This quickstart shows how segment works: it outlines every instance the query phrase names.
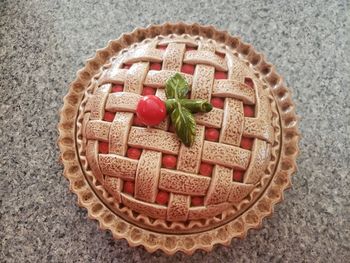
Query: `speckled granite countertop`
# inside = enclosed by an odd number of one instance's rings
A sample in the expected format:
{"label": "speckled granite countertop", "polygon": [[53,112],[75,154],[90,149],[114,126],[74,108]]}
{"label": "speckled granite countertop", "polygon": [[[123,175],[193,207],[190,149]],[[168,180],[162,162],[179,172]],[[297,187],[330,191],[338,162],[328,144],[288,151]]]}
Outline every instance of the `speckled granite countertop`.
{"label": "speckled granite countertop", "polygon": [[[350,217],[349,204],[350,182],[350,116],[349,9],[346,5],[349,1],[219,1],[215,4],[204,1],[175,1],[171,4],[164,4],[158,1],[98,1],[0,1],[0,8],[0,175],[0,262],[240,262],[256,261],[263,262],[344,262],[350,259]],[[242,37],[264,53],[270,62],[274,63],[293,92],[298,114],[302,116],[300,127],[303,136],[301,142],[301,154],[298,160],[299,171],[293,179],[293,188],[285,193],[286,201],[278,205],[272,218],[265,220],[263,228],[258,231],[250,231],[245,240],[234,240],[230,247],[216,247],[212,253],[197,252],[191,258],[179,253],[169,259],[160,252],[150,255],[142,248],[129,248],[125,240],[114,240],[109,232],[100,231],[96,222],[87,219],[87,211],[77,206],[76,196],[69,192],[68,183],[62,175],[62,167],[58,162],[57,135],[58,111],[62,104],[62,99],[76,72],[97,48],[104,47],[108,40],[139,26],[178,20],[211,24]]]}

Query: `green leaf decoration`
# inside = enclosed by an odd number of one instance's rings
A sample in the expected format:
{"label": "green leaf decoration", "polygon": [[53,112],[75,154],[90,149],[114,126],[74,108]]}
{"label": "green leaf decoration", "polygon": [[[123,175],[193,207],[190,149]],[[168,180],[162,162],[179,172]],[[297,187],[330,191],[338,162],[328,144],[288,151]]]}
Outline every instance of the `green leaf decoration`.
{"label": "green leaf decoration", "polygon": [[178,73],[175,74],[175,75],[167,80],[165,88],[166,97],[169,99],[181,99],[186,98],[186,96],[189,91],[188,83],[182,75]]}
{"label": "green leaf decoration", "polygon": [[195,119],[193,113],[203,112],[207,112],[211,111],[213,107],[208,101],[199,99],[187,99],[186,97],[189,91],[189,86],[185,78],[181,74],[177,73],[166,81],[165,90],[166,95],[167,99],[165,103],[167,111],[174,126],[177,135],[185,146],[189,147],[193,144],[195,137],[195,132],[196,126]]}
{"label": "green leaf decoration", "polygon": [[193,116],[189,110],[187,108],[183,107],[179,104],[177,104],[177,105],[171,114],[171,120],[175,127],[175,130],[177,135],[186,146],[189,147],[193,144],[195,136],[195,129],[196,125],[195,120]]}

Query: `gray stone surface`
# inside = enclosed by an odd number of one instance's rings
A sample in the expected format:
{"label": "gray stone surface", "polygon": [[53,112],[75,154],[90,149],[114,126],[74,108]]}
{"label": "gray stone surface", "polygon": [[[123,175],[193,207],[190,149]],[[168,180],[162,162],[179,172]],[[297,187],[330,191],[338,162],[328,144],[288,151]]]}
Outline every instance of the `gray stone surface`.
{"label": "gray stone surface", "polygon": [[[21,1],[0,1],[0,176],[0,262],[249,262],[314,262],[350,262],[350,218],[349,205],[350,179],[349,166],[350,138],[349,17],[349,1],[248,1],[169,1],[168,5],[161,1]],[[293,188],[285,193],[286,201],[276,207],[274,215],[265,221],[262,230],[250,232],[245,240],[234,240],[230,247],[216,247],[212,253],[197,252],[191,258],[179,253],[169,258],[159,252],[150,255],[142,248],[129,248],[125,240],[113,240],[111,233],[100,231],[96,222],[87,219],[87,212],[76,205],[78,199],[68,190],[68,182],[62,177],[62,166],[58,163],[57,134],[58,110],[62,105],[62,99],[77,70],[83,66],[83,61],[92,56],[97,48],[104,47],[109,39],[116,38],[123,32],[152,23],[179,20],[213,25],[242,37],[264,53],[270,62],[274,63],[292,90],[298,113],[302,117],[300,127],[303,135],[300,146],[299,171],[293,179]]]}

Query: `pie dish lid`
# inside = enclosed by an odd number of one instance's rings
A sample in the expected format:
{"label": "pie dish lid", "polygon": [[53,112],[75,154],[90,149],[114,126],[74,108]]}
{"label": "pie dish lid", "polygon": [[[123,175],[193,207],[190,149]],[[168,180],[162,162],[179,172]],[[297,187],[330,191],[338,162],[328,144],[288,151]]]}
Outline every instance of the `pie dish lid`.
{"label": "pie dish lid", "polygon": [[[72,84],[61,113],[59,143],[65,168],[65,176],[70,180],[72,189],[80,197],[79,202],[88,209],[91,217],[98,219],[102,227],[111,229],[116,237],[125,237],[131,245],[143,244],[149,251],[159,247],[168,253],[180,250],[190,254],[198,247],[209,251],[214,243],[228,244],[232,237],[245,235],[248,228],[259,226],[263,217],[271,213],[273,203],[282,198],[283,189],[290,185],[289,175],[295,170],[295,159],[298,152],[298,139],[297,120],[289,93],[278,74],[252,47],[241,42],[239,38],[232,37],[211,27],[181,24],[165,24],[135,31],[109,43],[107,48],[97,51],[96,57],[90,60]],[[192,147],[185,147],[171,130],[169,119],[155,127],[143,127],[135,121],[135,107],[145,87],[153,89],[156,95],[164,99],[164,83],[174,72],[180,72],[191,86],[190,98],[201,98],[209,100],[217,98],[223,101],[223,108],[215,107],[210,113],[197,115],[196,141]],[[168,155],[176,157],[176,166],[171,169],[165,168],[161,158]],[[203,243],[195,241],[194,237],[214,232],[221,237],[203,238]],[[137,160],[127,154],[130,149],[137,149],[142,153]],[[162,242],[155,242],[154,248],[145,241],[155,234]],[[201,174],[201,164],[209,166],[214,170],[208,175]],[[159,205],[157,198],[160,193],[167,193],[168,201]],[[219,136],[214,140],[207,136],[207,130],[218,130]],[[182,244],[180,233],[185,235],[189,242]],[[128,191],[128,185],[132,185],[132,191]],[[170,241],[165,245],[163,238]]]}

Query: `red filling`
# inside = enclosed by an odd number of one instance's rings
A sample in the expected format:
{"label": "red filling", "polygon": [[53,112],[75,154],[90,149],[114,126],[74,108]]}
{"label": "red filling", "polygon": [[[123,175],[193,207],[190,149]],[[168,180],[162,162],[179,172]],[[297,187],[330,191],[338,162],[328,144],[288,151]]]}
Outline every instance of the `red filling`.
{"label": "red filling", "polygon": [[215,71],[214,76],[215,79],[227,79],[227,72],[217,71]]}
{"label": "red filling", "polygon": [[124,192],[129,194],[132,195],[134,194],[134,183],[129,181],[124,181],[123,188],[123,190]]}
{"label": "red filling", "polygon": [[194,75],[192,74],[194,74],[195,66],[190,64],[183,64],[181,68],[181,72],[188,74]]}
{"label": "red filling", "polygon": [[144,87],[142,91],[142,95],[144,96],[149,95],[153,95],[157,92],[156,91],[154,88],[150,87]]}
{"label": "red filling", "polygon": [[104,120],[110,122],[112,122],[113,121],[116,114],[117,113],[113,112],[105,111],[105,113],[103,119]]}
{"label": "red filling", "polygon": [[207,163],[201,163],[200,166],[199,173],[202,175],[207,176],[211,176],[213,168],[213,166]]}
{"label": "red filling", "polygon": [[99,145],[99,153],[108,154],[109,152],[109,144],[106,142],[101,142],[100,140],[98,147]]}
{"label": "red filling", "polygon": [[186,47],[186,51],[196,50],[196,48],[195,47],[187,46]]}
{"label": "red filling", "polygon": [[138,160],[139,159],[141,154],[141,150],[137,148],[129,148],[127,151],[127,157],[129,158]]}
{"label": "red filling", "polygon": [[138,126],[143,126],[141,127],[145,126],[141,120],[140,120],[136,114],[134,114],[133,123],[133,125]]}
{"label": "red filling", "polygon": [[211,141],[218,141],[219,137],[219,131],[217,129],[211,128],[209,128],[205,130],[205,139]]}
{"label": "red filling", "polygon": [[254,117],[255,114],[254,113],[255,111],[254,106],[248,105],[244,105],[243,109],[244,113],[244,116],[247,117]]}
{"label": "red filling", "polygon": [[130,69],[131,65],[132,64],[124,64],[123,67],[125,69]]}
{"label": "red filling", "polygon": [[123,85],[122,85],[117,84],[112,87],[112,92],[122,92],[123,90]]}
{"label": "red filling", "polygon": [[218,108],[223,109],[224,107],[224,100],[221,98],[220,98],[215,97],[211,99],[211,102],[212,106]]}
{"label": "red filling", "polygon": [[234,170],[233,173],[233,180],[237,182],[243,182],[243,178],[245,171],[241,170]]}
{"label": "red filling", "polygon": [[244,82],[246,82],[244,83],[252,88],[254,88],[254,83],[252,79],[250,78],[245,78]]}
{"label": "red filling", "polygon": [[253,145],[254,140],[252,138],[242,137],[240,145],[243,148],[249,150],[251,150]]}
{"label": "red filling", "polygon": [[162,64],[160,63],[151,63],[150,66],[150,70],[159,70],[157,71],[161,70],[162,66]]}
{"label": "red filling", "polygon": [[203,197],[195,196],[191,198],[191,205],[194,206],[199,206],[203,205],[204,201]]}
{"label": "red filling", "polygon": [[157,48],[163,50],[165,50],[167,47],[167,45],[158,45]]}
{"label": "red filling", "polygon": [[222,58],[225,58],[225,54],[223,53],[215,52],[216,55]]}
{"label": "red filling", "polygon": [[164,155],[162,158],[162,166],[169,169],[174,169],[176,166],[177,162],[177,158],[175,156],[171,155]]}
{"label": "red filling", "polygon": [[156,203],[161,204],[159,205],[164,205],[168,203],[169,197],[169,196],[168,192],[163,191],[159,191],[156,197]]}
{"label": "red filling", "polygon": [[170,124],[169,129],[167,129],[171,132],[175,132],[175,128],[173,124]]}

